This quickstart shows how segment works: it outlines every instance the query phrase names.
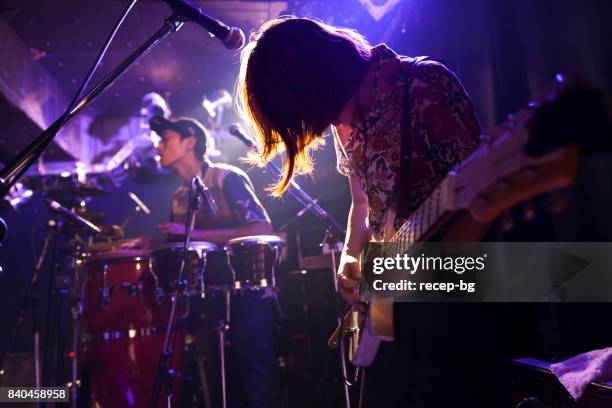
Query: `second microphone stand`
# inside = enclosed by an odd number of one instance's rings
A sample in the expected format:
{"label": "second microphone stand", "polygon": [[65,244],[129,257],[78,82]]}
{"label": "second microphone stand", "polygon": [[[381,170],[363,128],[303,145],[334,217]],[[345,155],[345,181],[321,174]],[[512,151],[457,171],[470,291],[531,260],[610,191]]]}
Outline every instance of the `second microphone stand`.
{"label": "second microphone stand", "polygon": [[[340,254],[338,248],[342,241],[342,237],[346,237],[346,229],[328,212],[319,205],[316,199],[314,199],[299,186],[297,182],[291,179],[288,194],[303,207],[302,211],[308,211],[315,215],[318,219],[326,225],[326,233],[321,246],[327,246],[330,250],[332,261],[332,265],[331,269],[333,286],[337,294],[338,292],[337,283],[336,279],[337,273],[337,260]],[[340,341],[340,355],[341,369],[343,377],[343,394],[346,408],[350,408],[350,398],[349,387],[355,383],[359,372],[357,370],[352,380],[348,379],[348,370],[345,357],[346,353],[346,349],[344,341]],[[257,150],[256,144],[242,132],[238,125],[234,125],[230,128],[230,132],[236,136],[246,144],[251,149]],[[280,178],[282,174],[281,170],[274,162],[270,161],[266,167],[267,171],[272,174],[276,179]],[[353,337],[351,341],[354,349],[354,343],[358,342],[358,328],[354,325],[349,332]],[[337,325],[342,328],[343,318],[338,306],[337,315]],[[352,312],[353,322],[357,319],[356,312]]]}

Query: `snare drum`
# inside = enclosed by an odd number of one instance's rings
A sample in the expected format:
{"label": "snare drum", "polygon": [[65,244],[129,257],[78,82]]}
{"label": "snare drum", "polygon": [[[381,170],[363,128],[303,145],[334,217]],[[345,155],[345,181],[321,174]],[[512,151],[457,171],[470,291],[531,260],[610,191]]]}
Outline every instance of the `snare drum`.
{"label": "snare drum", "polygon": [[[192,295],[204,295],[206,286],[213,284],[206,275],[206,271],[211,271],[209,266],[212,254],[222,251],[216,244],[208,242],[201,241],[199,242],[191,242],[188,251],[188,259],[183,274],[183,279],[185,283],[185,293]],[[151,271],[156,280],[156,285],[165,293],[171,293],[174,289],[183,258],[184,248],[184,243],[180,242],[174,242],[157,246],[150,252],[150,265]]]}
{"label": "snare drum", "polygon": [[275,268],[279,260],[280,251],[284,245],[284,241],[279,236],[265,235],[259,236],[249,236],[230,240],[225,247],[228,259],[235,277],[234,286],[235,289],[259,289],[276,286],[275,272]]}

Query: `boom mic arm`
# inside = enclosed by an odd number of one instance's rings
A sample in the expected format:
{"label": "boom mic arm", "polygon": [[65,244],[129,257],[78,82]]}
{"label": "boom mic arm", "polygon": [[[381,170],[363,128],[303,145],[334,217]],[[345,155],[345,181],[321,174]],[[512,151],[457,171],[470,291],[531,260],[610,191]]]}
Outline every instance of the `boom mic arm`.
{"label": "boom mic arm", "polygon": [[188,0],[162,0],[166,3],[179,15],[199,25],[221,40],[228,50],[239,50],[244,46],[245,40],[244,32],[239,27],[230,27],[219,20],[208,15],[197,6]]}

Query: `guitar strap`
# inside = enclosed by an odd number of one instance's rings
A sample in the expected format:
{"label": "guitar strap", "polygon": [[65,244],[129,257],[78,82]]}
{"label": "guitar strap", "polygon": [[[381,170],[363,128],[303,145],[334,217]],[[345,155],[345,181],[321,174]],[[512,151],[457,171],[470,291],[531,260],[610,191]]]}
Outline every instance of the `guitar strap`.
{"label": "guitar strap", "polygon": [[410,59],[404,60],[404,87],[402,113],[400,127],[401,142],[398,197],[398,201],[396,214],[396,218],[407,218],[414,203],[411,203],[412,169],[412,155],[411,114],[412,110],[410,94],[410,88],[414,79],[414,71],[423,61],[436,61],[442,63],[439,59],[423,56]]}

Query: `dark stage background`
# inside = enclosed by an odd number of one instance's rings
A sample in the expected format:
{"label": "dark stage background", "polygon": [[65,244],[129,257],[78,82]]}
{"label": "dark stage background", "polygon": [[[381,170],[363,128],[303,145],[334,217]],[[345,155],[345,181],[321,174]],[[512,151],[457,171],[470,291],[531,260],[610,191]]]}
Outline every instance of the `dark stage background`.
{"label": "dark stage background", "polygon": [[[604,0],[568,1],[402,0],[377,21],[358,0],[306,0],[283,2],[245,1],[196,1],[205,11],[249,32],[262,21],[283,14],[315,17],[332,24],[356,28],[374,44],[385,42],[400,54],[438,56],[457,72],[473,101],[485,131],[528,102],[560,72],[579,74],[609,95],[612,88],[612,44],[609,23],[612,19],[612,2]],[[58,117],[77,87],[126,2],[115,0],[82,1],[78,0],[0,0],[0,161],[5,163]],[[239,66],[239,53],[228,51],[199,27],[188,23],[179,32],[171,36],[121,78],[57,138],[38,165],[38,171],[60,168],[74,169],[73,162],[103,163],[128,141],[142,134],[139,117],[143,95],[155,91],[167,99],[173,114],[206,120],[202,99],[224,88],[232,93]],[[304,388],[291,388],[310,395],[312,405],[323,406],[340,398],[335,356],[324,347],[334,320],[329,272],[295,273],[299,270],[295,234],[299,231],[302,255],[317,255],[324,230],[314,217],[307,215],[288,228],[289,258],[281,270],[287,295],[281,299],[287,318],[279,351],[286,357],[287,381],[302,382]],[[484,305],[499,308],[499,317],[507,322],[500,346],[511,356],[530,356],[558,360],[580,352],[612,344],[608,304],[547,305]],[[9,235],[0,249],[0,331],[0,357],[4,354],[28,284],[48,226],[49,212],[36,197],[14,209],[6,207],[2,214],[9,227]],[[87,209],[105,212],[105,224],[120,224],[134,208],[126,193],[135,192],[152,210],[152,214],[131,221],[125,235],[157,234],[154,225],[167,219],[170,213],[170,195],[179,183],[175,175],[158,172],[150,159],[135,161],[108,186],[113,194],[91,200]],[[560,236],[552,224],[575,221],[542,219],[531,223],[519,222],[514,235],[503,236],[493,227],[489,239],[542,240],[611,240],[611,222],[612,194],[610,190],[612,170],[609,165],[584,177],[582,187],[572,192],[581,198],[582,214],[602,214],[597,223],[599,233]],[[237,161],[247,150],[227,133],[227,125],[241,121],[230,107],[224,113],[221,126],[215,134],[221,159],[247,170],[276,227],[283,225],[302,208],[289,198],[273,199],[263,189],[274,180],[268,174]],[[350,201],[347,181],[336,172],[332,140],[315,154],[316,170],[312,176],[299,177],[298,182],[343,224],[347,217]],[[109,71],[163,24],[170,10],[160,1],[141,1],[125,22],[94,81]],[[12,352],[30,351],[32,320],[28,313],[12,345]],[[42,309],[39,321],[45,322],[44,308],[50,260],[45,263],[39,288]],[[31,169],[30,180],[36,180],[37,169]],[[587,187],[592,183],[603,187],[595,191]]]}

